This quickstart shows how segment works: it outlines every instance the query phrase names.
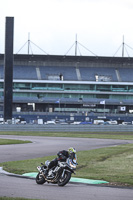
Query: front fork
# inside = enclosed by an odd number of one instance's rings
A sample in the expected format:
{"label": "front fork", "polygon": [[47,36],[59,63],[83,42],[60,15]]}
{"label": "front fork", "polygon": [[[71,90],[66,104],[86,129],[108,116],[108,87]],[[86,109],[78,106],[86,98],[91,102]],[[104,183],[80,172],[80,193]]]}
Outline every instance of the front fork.
{"label": "front fork", "polygon": [[65,172],[67,170],[64,169],[62,173],[61,178],[64,178]]}
{"label": "front fork", "polygon": [[68,171],[69,171],[71,173],[77,174],[73,171],[74,172],[71,172],[69,170],[63,169],[63,171],[61,177],[63,179],[65,175],[65,172]]}
{"label": "front fork", "polygon": [[39,165],[37,168],[40,173],[41,173],[44,178],[46,178],[46,177],[43,171]]}

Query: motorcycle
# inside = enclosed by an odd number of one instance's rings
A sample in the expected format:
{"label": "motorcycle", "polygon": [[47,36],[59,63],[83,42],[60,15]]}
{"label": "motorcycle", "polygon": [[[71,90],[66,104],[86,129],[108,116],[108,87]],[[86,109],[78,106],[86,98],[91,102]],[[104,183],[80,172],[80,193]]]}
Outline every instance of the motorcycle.
{"label": "motorcycle", "polygon": [[55,166],[48,171],[47,175],[44,175],[47,173],[45,173],[47,169],[50,162],[50,161],[47,160],[44,165],[42,162],[41,165],[43,166],[38,166],[37,168],[39,172],[36,177],[36,183],[39,184],[44,184],[45,182],[49,183],[58,184],[58,186],[63,186],[67,184],[71,178],[71,174],[74,173],[75,175],[75,172],[77,164],[77,160],[76,153],[73,158],[71,157],[67,158],[66,162],[64,162],[58,161],[58,162],[57,166]]}

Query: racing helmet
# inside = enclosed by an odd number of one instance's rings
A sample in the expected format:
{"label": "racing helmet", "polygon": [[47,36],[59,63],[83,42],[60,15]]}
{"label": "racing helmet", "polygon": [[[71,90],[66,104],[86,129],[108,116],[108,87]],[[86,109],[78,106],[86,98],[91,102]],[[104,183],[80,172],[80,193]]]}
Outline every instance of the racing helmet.
{"label": "racing helmet", "polygon": [[69,155],[70,157],[73,161],[74,162],[76,163],[77,160],[76,149],[72,147],[71,146],[68,150]]}
{"label": "racing helmet", "polygon": [[76,149],[72,147],[71,146],[68,150],[68,152],[69,154],[76,153]]}

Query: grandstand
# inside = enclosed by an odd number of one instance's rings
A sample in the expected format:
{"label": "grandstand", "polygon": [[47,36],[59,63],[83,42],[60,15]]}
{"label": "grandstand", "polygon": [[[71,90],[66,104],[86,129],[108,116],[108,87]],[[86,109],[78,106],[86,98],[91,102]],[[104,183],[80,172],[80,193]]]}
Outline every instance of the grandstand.
{"label": "grandstand", "polygon": [[[16,117],[20,116],[27,120],[32,119],[43,118],[44,120],[56,118],[60,118],[82,120],[91,120],[99,116],[103,116],[112,119],[120,119],[132,121],[133,103],[133,58],[117,57],[108,57],[86,56],[66,56],[44,55],[21,55],[14,55],[13,85],[13,115]],[[4,82],[4,55],[0,53],[0,111],[1,117],[3,116]]]}

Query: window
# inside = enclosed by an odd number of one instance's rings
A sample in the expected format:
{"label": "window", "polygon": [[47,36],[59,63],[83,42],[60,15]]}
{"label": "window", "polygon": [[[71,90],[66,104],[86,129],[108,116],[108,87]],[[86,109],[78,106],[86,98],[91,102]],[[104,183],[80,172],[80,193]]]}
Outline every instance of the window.
{"label": "window", "polygon": [[111,86],[109,85],[96,85],[96,89],[100,91],[111,91]]}

